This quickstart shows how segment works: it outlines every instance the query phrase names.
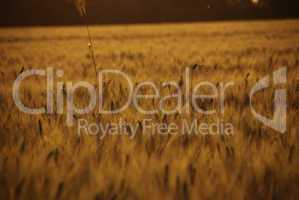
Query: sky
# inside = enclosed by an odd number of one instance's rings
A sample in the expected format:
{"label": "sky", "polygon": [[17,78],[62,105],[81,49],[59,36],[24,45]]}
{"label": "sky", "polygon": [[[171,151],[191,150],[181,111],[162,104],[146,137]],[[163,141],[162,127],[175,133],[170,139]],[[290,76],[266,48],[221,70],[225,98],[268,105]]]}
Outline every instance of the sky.
{"label": "sky", "polygon": [[[216,20],[227,20],[258,19],[281,18],[299,18],[299,0],[87,0],[87,8],[88,22],[92,24],[112,24],[135,23],[177,22]],[[0,26],[53,25],[62,25],[81,24],[82,20],[75,8],[74,4],[69,2],[73,0],[8,0],[1,3],[0,14]]]}

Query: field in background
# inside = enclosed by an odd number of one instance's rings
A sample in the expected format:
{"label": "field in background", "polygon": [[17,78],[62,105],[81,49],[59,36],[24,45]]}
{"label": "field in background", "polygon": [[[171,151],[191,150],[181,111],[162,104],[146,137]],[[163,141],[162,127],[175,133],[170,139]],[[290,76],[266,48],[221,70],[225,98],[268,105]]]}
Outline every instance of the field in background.
{"label": "field in background", "polygon": [[[70,128],[66,126],[65,116],[56,114],[36,116],[27,115],[17,110],[12,98],[12,84],[22,69],[51,67],[64,70],[65,74],[61,80],[74,82],[84,80],[94,83],[95,75],[88,51],[86,33],[84,27],[16,28],[0,29],[0,195],[2,199],[122,199],[298,199],[299,177],[299,134],[298,116],[299,104],[299,21],[267,21],[263,22],[238,22],[116,26],[91,27],[95,45],[95,58],[99,69],[119,69],[131,76],[136,83],[145,80],[153,80],[157,83],[167,80],[181,81],[184,69],[199,64],[192,72],[194,82],[209,81],[216,83],[234,81],[235,85],[227,94],[226,108],[223,119],[232,122],[236,133],[232,136],[202,135],[140,135],[132,140],[125,136],[110,136],[101,141],[95,136],[76,136],[76,127]],[[286,134],[280,134],[262,125],[251,114],[247,95],[256,81],[283,66],[288,67],[288,130]],[[22,97],[27,106],[45,106],[45,79],[33,78],[26,81],[22,88]],[[106,80],[110,83],[105,85],[105,106],[110,107],[123,101],[126,94],[126,87],[116,80]],[[98,116],[95,112],[83,117],[90,121],[117,122],[121,118],[127,121],[137,123],[146,117],[130,109],[118,115],[108,116]],[[204,122],[215,121],[215,116],[202,116],[195,113],[189,116],[182,115],[166,116],[157,114],[149,117],[156,122],[179,122],[184,119],[189,120],[197,118]],[[260,111],[271,116],[273,90],[257,96],[255,100]],[[83,105],[88,100],[88,96],[81,90],[75,100]],[[152,103],[144,102],[145,107]]]}

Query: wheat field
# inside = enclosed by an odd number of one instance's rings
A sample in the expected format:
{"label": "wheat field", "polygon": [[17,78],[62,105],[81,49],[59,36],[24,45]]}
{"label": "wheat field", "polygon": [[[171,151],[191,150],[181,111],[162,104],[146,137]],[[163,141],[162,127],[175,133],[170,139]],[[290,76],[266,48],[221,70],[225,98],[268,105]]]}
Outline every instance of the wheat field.
{"label": "wheat field", "polygon": [[[277,21],[225,22],[178,24],[103,26],[91,26],[97,70],[106,69],[118,69],[130,75],[135,83],[151,79],[159,85],[163,80],[173,80],[180,82],[184,69],[191,66],[193,82],[209,80],[214,83],[234,81],[235,86],[226,92],[225,111],[221,117],[234,125],[234,135],[170,135],[144,134],[141,129],[134,139],[124,135],[108,136],[101,140],[98,136],[76,135],[76,127],[67,127],[65,114],[28,115],[18,110],[12,98],[12,87],[14,81],[23,70],[36,68],[43,69],[50,67],[64,70],[64,75],[59,81],[88,81],[95,84],[95,74],[87,44],[88,42],[84,27],[60,27],[4,28],[0,30],[0,199],[93,199],[97,200],[150,199],[299,199],[299,134],[299,93],[299,22],[295,20]],[[257,121],[251,114],[248,99],[250,89],[257,81],[283,66],[288,68],[287,95],[288,93],[287,132],[283,134],[277,132]],[[129,122],[138,123],[145,118],[151,118],[154,122],[179,123],[183,120],[199,119],[204,122],[216,121],[216,115],[204,116],[196,113],[168,115],[158,114],[145,116],[130,108],[122,113],[113,115],[99,115],[96,111],[76,118],[82,117],[91,121],[116,122],[121,119]],[[45,78],[35,77],[27,80],[22,84],[21,95],[24,103],[29,106],[46,106]],[[104,106],[108,108],[120,103],[126,96],[127,87],[120,80],[111,78],[104,86]],[[260,112],[271,116],[274,88],[258,95],[254,102]],[[84,90],[76,92],[76,102],[81,105],[85,105],[89,98]],[[141,102],[144,107],[155,106],[157,102]],[[212,106],[217,103],[213,102],[202,106]]]}

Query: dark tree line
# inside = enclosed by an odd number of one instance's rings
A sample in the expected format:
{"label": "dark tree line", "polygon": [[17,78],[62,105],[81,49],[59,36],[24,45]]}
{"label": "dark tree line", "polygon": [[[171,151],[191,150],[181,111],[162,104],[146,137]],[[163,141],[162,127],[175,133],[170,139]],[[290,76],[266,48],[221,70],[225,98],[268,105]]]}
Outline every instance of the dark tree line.
{"label": "dark tree line", "polygon": [[[91,23],[101,24],[114,23],[132,23],[180,21],[218,20],[270,18],[299,17],[299,1],[295,0],[261,0],[257,3],[253,3],[254,0],[91,0],[87,0],[88,20]],[[0,25],[37,25],[78,24],[82,23],[80,18],[73,5],[67,2],[68,0],[9,0],[2,2],[0,13],[1,14]]]}

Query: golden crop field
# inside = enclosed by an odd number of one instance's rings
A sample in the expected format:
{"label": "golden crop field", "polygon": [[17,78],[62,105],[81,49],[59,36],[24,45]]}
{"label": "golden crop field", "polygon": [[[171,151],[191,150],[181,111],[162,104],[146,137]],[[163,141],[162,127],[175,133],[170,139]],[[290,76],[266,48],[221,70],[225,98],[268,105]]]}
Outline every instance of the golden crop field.
{"label": "golden crop field", "polygon": [[[299,113],[299,22],[295,20],[277,21],[227,22],[147,25],[95,26],[90,28],[94,43],[95,59],[98,71],[106,69],[116,69],[128,74],[135,84],[149,80],[154,81],[163,95],[175,92],[173,87],[164,88],[162,82],[168,80],[176,82],[183,88],[186,84],[184,77],[185,69],[189,68],[192,74],[191,85],[199,82],[208,81],[220,87],[220,83],[234,82],[234,86],[228,88],[225,94],[225,110],[212,115],[205,115],[195,112],[193,107],[190,114],[178,112],[170,115],[159,113],[145,115],[136,111],[132,106],[118,114],[99,114],[97,108],[85,115],[74,114],[74,127],[67,126],[66,113],[60,114],[56,112],[50,114],[32,115],[21,112],[13,100],[12,88],[15,80],[22,72],[31,69],[44,69],[51,67],[65,71],[63,77],[55,77],[55,92],[58,83],[86,81],[97,87],[96,76],[89,51],[86,31],[84,27],[0,28],[0,199],[87,199],[104,200],[141,199],[268,199],[299,199]],[[280,133],[264,125],[254,118],[251,112],[248,96],[253,85],[259,80],[271,74],[281,67],[287,67],[287,132]],[[122,121],[130,123],[141,124],[143,119],[150,119],[153,123],[178,124],[196,119],[201,122],[212,123],[220,118],[224,122],[231,122],[234,128],[233,134],[208,134],[183,134],[157,134],[158,130],[146,131],[139,125],[135,136],[128,127],[122,135],[78,134],[78,120],[83,117],[90,123],[94,122],[107,124]],[[20,91],[22,102],[29,107],[45,107],[47,98],[46,90],[46,78],[37,76],[23,80]],[[122,104],[128,96],[128,86],[122,78],[112,76],[105,78],[103,86],[103,105],[105,109],[112,109]],[[271,118],[273,111],[273,99],[275,87],[256,94],[253,103],[256,110]],[[84,88],[75,92],[75,102],[78,107],[87,105],[90,97]],[[203,108],[218,108],[219,101],[214,100],[197,102]],[[141,101],[140,105],[149,109],[158,106],[158,100]],[[151,89],[143,89],[143,94],[152,94]],[[64,84],[62,100],[67,101]],[[175,101],[168,101],[167,108],[174,106]]]}

